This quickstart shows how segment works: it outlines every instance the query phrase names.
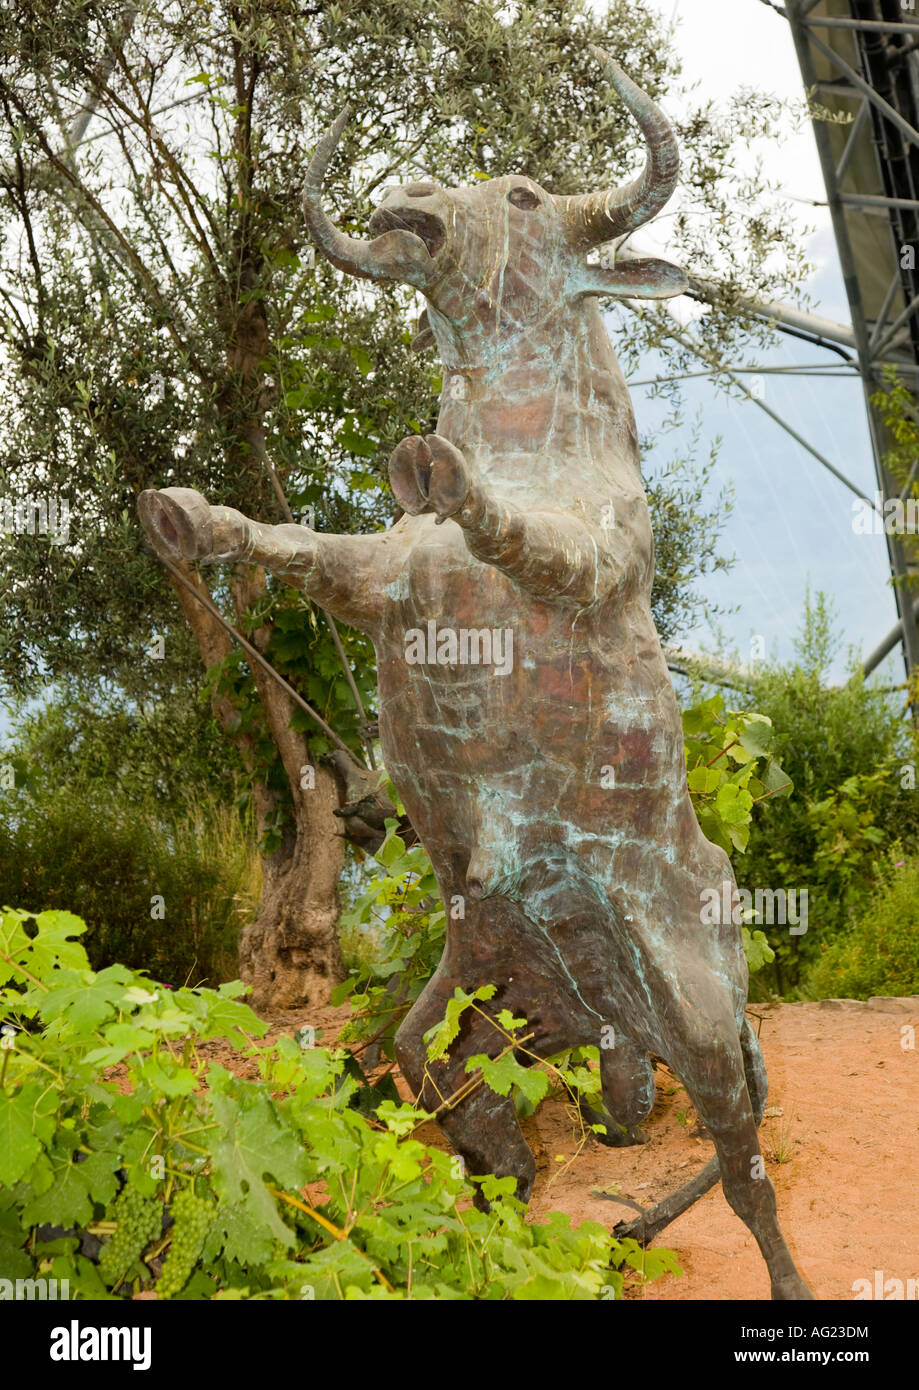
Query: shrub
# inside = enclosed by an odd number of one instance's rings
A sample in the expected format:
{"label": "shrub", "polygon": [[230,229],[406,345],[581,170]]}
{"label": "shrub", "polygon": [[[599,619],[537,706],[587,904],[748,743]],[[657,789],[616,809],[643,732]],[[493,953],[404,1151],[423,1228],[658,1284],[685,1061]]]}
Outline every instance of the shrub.
{"label": "shrub", "polygon": [[148,968],[170,984],[225,980],[237,974],[236,943],[239,930],[256,908],[261,887],[255,831],[235,809],[203,795],[171,812],[150,801],[135,802],[115,788],[81,781],[64,786],[59,796],[25,789],[0,792],[0,902],[23,901],[34,911],[72,906],[88,923],[87,946],[92,964],[99,969],[120,960],[134,968]]}
{"label": "shrub", "polygon": [[828,601],[821,595],[808,600],[793,665],[769,667],[758,676],[749,701],[771,718],[775,733],[773,750],[794,785],[794,795],[755,811],[746,856],[736,864],[740,887],[808,890],[808,932],[793,936],[782,926],[762,927],[776,958],[756,980],[752,996],[761,998],[772,991],[792,997],[817,954],[853,921],[868,900],[874,864],[897,837],[909,845],[919,837],[919,798],[905,769],[916,763],[915,735],[898,698],[864,681],[856,665],[843,685],[829,686],[827,674],[839,646]]}
{"label": "shrub", "polygon": [[919,855],[904,856],[902,850],[892,849],[878,867],[868,906],[862,910],[850,928],[839,934],[822,950],[805,978],[804,991],[813,998],[834,997],[866,998],[872,995],[919,995]]}
{"label": "shrub", "polygon": [[185,693],[143,706],[65,685],[55,688],[41,707],[20,710],[0,752],[0,901],[25,903],[33,910],[71,908],[88,921],[87,948],[96,969],[120,960],[135,968],[147,968],[171,984],[225,980],[237,974],[236,943],[238,932],[258,903],[261,874],[250,815],[233,805],[242,788],[239,769],[223,747],[206,702]]}

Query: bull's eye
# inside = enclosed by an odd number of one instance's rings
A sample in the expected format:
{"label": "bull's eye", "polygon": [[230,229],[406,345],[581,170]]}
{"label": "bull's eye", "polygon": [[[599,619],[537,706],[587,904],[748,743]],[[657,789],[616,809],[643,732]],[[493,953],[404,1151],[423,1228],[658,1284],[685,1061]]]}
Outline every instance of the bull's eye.
{"label": "bull's eye", "polygon": [[539,198],[528,188],[521,186],[511,190],[508,195],[508,201],[516,207],[527,210],[531,210],[535,208],[539,205]]}

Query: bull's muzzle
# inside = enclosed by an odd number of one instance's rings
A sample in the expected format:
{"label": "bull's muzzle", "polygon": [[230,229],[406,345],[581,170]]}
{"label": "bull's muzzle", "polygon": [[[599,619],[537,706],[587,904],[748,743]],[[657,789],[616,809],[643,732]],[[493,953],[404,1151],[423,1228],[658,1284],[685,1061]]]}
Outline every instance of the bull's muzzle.
{"label": "bull's muzzle", "polygon": [[400,205],[384,205],[377,208],[369,220],[368,227],[372,236],[378,236],[385,232],[398,229],[410,232],[421,240],[432,258],[436,256],[443,246],[446,234],[444,223],[435,215],[417,207],[408,207]]}

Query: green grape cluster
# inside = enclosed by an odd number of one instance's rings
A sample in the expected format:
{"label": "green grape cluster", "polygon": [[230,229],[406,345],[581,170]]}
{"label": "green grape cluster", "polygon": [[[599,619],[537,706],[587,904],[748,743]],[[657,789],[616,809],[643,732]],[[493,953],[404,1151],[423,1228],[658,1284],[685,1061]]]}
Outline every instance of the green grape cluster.
{"label": "green grape cluster", "polygon": [[144,1250],[161,1233],[163,1206],[155,1197],[144,1197],[132,1184],[126,1184],[115,1199],[111,1215],[117,1223],[117,1230],[102,1247],[98,1263],[100,1275],[107,1284],[112,1285],[122,1279]]}
{"label": "green grape cluster", "polygon": [[204,1198],[196,1196],[191,1188],[185,1188],[174,1196],[169,1207],[176,1223],[172,1227],[170,1249],[163,1263],[156,1289],[159,1298],[169,1298],[180,1292],[189,1278],[201,1254],[212,1220],[212,1204]]}

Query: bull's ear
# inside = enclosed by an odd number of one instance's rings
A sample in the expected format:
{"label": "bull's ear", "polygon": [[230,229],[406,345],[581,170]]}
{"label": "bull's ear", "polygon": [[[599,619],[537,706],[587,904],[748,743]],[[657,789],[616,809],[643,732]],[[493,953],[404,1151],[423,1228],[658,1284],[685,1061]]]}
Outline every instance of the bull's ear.
{"label": "bull's ear", "polygon": [[664,260],[635,258],[618,264],[609,269],[596,265],[584,265],[579,272],[579,285],[582,293],[613,297],[663,299],[685,293],[690,284],[682,270]]}

